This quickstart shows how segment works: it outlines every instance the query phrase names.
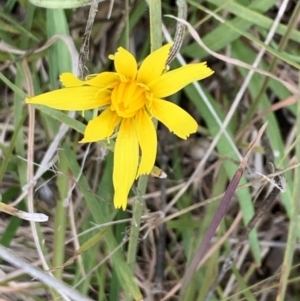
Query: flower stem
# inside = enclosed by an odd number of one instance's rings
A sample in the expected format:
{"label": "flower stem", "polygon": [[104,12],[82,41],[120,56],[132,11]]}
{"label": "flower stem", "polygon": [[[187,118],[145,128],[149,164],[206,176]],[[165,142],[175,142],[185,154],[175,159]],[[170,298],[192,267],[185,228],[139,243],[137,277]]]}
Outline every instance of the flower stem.
{"label": "flower stem", "polygon": [[[60,197],[57,201],[55,212],[54,231],[54,248],[53,261],[52,263],[53,267],[59,267],[63,264],[64,260],[64,256],[65,252],[64,251],[65,241],[66,219],[66,209],[62,202],[67,195],[68,187],[68,177],[58,177],[57,185],[60,193]],[[68,167],[66,159],[60,154],[60,169],[64,174],[68,174]],[[62,279],[63,269],[56,269],[53,273],[57,279]]]}
{"label": "flower stem", "polygon": [[138,242],[140,227],[141,222],[141,218],[143,211],[144,204],[143,195],[145,193],[147,185],[148,180],[148,176],[141,176],[138,181],[138,187],[137,196],[134,203],[132,222],[131,226],[130,235],[129,245],[128,249],[127,262],[132,270],[134,270],[136,258],[136,254]]}
{"label": "flower stem", "polygon": [[[136,256],[139,238],[140,227],[144,204],[143,195],[145,194],[148,180],[148,176],[141,176],[138,181],[137,196],[134,203],[133,210],[133,214],[131,227],[127,258],[127,262],[130,266],[133,271],[134,269],[136,260]],[[162,29],[161,6],[161,0],[149,0],[150,27],[151,53],[162,46]],[[126,300],[131,300],[131,296],[127,296]]]}

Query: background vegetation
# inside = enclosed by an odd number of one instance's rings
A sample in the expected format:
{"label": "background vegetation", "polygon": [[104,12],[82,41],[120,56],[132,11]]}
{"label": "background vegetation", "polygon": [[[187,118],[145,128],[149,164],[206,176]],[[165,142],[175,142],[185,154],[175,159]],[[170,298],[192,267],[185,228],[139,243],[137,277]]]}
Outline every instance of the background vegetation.
{"label": "background vegetation", "polygon": [[[87,121],[80,115],[71,115],[37,106],[35,112],[24,103],[25,95],[33,95],[59,88],[58,75],[65,71],[78,72],[78,55],[89,12],[89,6],[75,9],[46,9],[32,5],[26,0],[9,0],[0,2],[0,190],[2,201],[1,210],[11,214],[1,213],[0,224],[0,300],[165,300],[204,301],[212,283],[219,274],[225,259],[238,243],[241,247],[233,263],[209,300],[299,300],[299,225],[300,173],[298,165],[300,154],[299,132],[300,126],[299,86],[300,46],[300,2],[296,0],[218,0],[188,1],[188,20],[195,32],[186,30],[180,57],[171,64],[172,69],[186,63],[204,61],[215,71],[214,75],[198,84],[192,84],[170,99],[191,113],[200,125],[198,133],[186,141],[179,140],[161,125],[158,126],[159,142],[157,165],[167,173],[168,179],[149,178],[142,214],[141,225],[137,227],[132,205],[139,192],[134,186],[127,211],[115,210],[112,203],[112,153],[99,143],[88,145],[78,144]],[[150,30],[149,9],[146,1],[107,1],[100,1],[89,44],[90,53],[85,72],[93,74],[114,68],[107,56],[115,52],[118,46],[129,48],[140,61],[150,53]],[[253,149],[245,174],[212,241],[211,247],[201,259],[199,268],[184,288],[182,282],[193,259],[197,253],[222,197],[242,158],[261,124],[266,121],[268,125],[261,144]],[[259,174],[269,175],[278,170],[287,179],[284,191],[274,198],[266,210],[263,206],[273,186]],[[17,216],[20,212],[2,204],[7,204],[26,212],[40,212],[49,216],[48,222],[36,223],[24,220]],[[163,44],[175,34],[176,20],[163,16]],[[257,212],[263,214],[247,239],[241,241],[241,231]],[[176,2],[162,1],[162,14],[177,15]],[[13,258],[5,258],[5,249],[21,258],[20,264]],[[216,53],[209,53],[198,43],[196,33],[207,47]],[[39,277],[33,273],[34,267],[49,271]],[[70,285],[71,296],[59,283]],[[259,70],[266,70],[270,75],[261,74]],[[226,130],[220,136],[220,129],[226,126]],[[30,183],[35,183],[34,192],[30,188]],[[55,276],[48,281],[47,274]],[[274,170],[268,165],[271,160]]]}

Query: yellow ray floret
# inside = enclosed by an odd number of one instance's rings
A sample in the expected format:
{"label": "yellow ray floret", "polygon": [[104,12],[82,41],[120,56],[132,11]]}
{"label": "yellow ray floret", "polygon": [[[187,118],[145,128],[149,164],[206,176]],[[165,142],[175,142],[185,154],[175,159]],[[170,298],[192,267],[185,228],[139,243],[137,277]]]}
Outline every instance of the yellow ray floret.
{"label": "yellow ray floret", "polygon": [[149,55],[142,63],[139,69],[136,61],[133,55],[122,47],[113,55],[108,56],[114,61],[116,72],[103,72],[93,76],[89,76],[86,80],[80,80],[71,73],[63,73],[60,78],[64,88],[26,99],[27,103],[45,105],[56,109],[81,111],[91,109],[102,108],[99,115],[87,124],[82,142],[93,142],[105,139],[109,139],[112,135],[116,135],[116,140],[114,152],[113,183],[115,192],[114,197],[114,204],[116,208],[126,209],[128,195],[135,179],[141,175],[150,173],[154,165],[157,151],[157,138],[153,118],[163,122],[168,129],[179,137],[185,139],[191,134],[197,132],[197,122],[186,112],[178,106],[161,98],[172,95],[194,81],[200,80],[209,76],[214,72],[204,63],[192,64],[167,72],[166,63],[172,44],[167,44]]}

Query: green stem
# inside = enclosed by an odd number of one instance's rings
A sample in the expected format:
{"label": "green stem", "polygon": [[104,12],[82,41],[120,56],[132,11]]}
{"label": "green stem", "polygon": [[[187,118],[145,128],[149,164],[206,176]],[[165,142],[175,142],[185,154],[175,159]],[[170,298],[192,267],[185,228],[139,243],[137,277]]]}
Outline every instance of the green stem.
{"label": "green stem", "polygon": [[[64,262],[64,257],[65,251],[64,253],[65,240],[66,218],[66,208],[64,207],[63,200],[66,198],[68,190],[68,178],[63,176],[58,178],[57,184],[59,191],[59,198],[57,202],[55,210],[54,233],[54,246],[53,263],[53,267],[57,267],[61,266]],[[59,161],[60,165],[59,167],[63,174],[67,174],[68,169],[67,161],[62,154]],[[57,279],[61,279],[62,275],[63,269],[59,268],[54,271],[53,273]]]}
{"label": "green stem", "polygon": [[[141,176],[139,179],[137,188],[138,194],[135,200],[133,208],[133,214],[129,241],[127,258],[127,262],[132,270],[133,271],[135,266],[137,249],[139,240],[139,234],[140,230],[141,218],[143,211],[144,204],[143,195],[145,194],[148,180],[148,176]],[[161,5],[161,0],[149,0],[150,25],[151,53],[162,46],[162,28]],[[127,296],[125,300],[132,300],[131,296]]]}

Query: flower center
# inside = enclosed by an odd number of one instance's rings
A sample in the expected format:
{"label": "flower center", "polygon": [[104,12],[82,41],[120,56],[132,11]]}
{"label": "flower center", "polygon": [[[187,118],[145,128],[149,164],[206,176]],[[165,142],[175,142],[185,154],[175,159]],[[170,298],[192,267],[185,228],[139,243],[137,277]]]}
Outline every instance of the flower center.
{"label": "flower center", "polygon": [[145,105],[146,100],[146,96],[147,90],[143,86],[138,84],[134,82],[128,82],[122,82],[113,89],[111,96],[111,110],[116,112],[120,117],[127,118],[133,117],[137,112],[140,109]]}

